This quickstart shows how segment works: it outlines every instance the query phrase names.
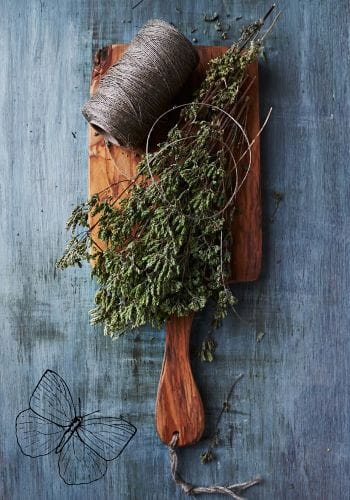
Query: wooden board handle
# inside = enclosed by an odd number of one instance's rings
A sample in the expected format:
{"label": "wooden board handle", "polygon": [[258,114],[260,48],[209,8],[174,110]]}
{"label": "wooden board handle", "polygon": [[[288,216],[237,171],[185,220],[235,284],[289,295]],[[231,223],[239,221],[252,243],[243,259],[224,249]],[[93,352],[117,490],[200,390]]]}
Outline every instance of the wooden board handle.
{"label": "wooden board handle", "polygon": [[203,404],[192,374],[189,356],[189,344],[193,315],[182,317],[174,317],[168,320],[166,326],[166,335],[165,350],[161,375],[158,389],[156,407],[156,427],[160,438],[164,443],[169,444],[175,432],[179,432],[178,446],[185,446],[197,442],[203,434],[205,422]]}

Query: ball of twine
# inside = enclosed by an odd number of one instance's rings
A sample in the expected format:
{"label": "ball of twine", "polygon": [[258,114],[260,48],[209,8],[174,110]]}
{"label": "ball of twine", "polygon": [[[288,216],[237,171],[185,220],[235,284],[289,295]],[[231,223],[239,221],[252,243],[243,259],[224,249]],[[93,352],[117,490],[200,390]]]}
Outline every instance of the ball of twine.
{"label": "ball of twine", "polygon": [[125,146],[137,146],[141,145],[154,122],[166,110],[189,76],[198,63],[198,56],[197,52],[188,39],[173,26],[161,20],[149,20],[138,33],[119,61],[110,68],[101,80],[98,90],[86,103],[82,109],[82,113],[90,124],[109,141],[115,144]]}

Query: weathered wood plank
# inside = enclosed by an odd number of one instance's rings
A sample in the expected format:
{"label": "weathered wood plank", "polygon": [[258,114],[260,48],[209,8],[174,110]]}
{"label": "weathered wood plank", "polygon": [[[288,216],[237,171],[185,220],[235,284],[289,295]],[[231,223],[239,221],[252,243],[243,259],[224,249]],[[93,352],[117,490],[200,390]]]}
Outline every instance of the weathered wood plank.
{"label": "weathered wood plank", "polygon": [[[6,499],[71,500],[110,498],[143,500],[184,498],[170,480],[167,453],[154,431],[154,403],[164,344],[164,335],[146,330],[113,342],[88,326],[88,311],[94,295],[88,268],[57,274],[52,267],[66,239],[62,227],[72,205],[86,197],[86,125],[78,110],[88,96],[92,52],[109,43],[128,42],[147,18],[156,16],[173,22],[201,44],[221,44],[220,33],[201,20],[203,12],[229,13],[233,33],[243,21],[260,15],[271,5],[269,1],[245,2],[179,0],[176,4],[157,0],[144,2],[132,11],[130,1],[2,1],[0,46],[2,50],[0,159],[1,171],[0,205],[2,210],[0,315],[2,327],[0,359],[1,401],[1,497]],[[289,2],[282,0],[278,3],[284,14],[267,43],[268,65],[261,64],[260,85],[262,117],[271,104],[275,111],[262,139],[264,234],[263,276],[257,283],[234,286],[240,301],[239,314],[251,323],[245,324],[232,315],[216,335],[218,343],[216,362],[207,366],[194,359],[194,370],[204,402],[208,427],[213,425],[232,380],[242,371],[246,376],[237,387],[231,410],[222,421],[222,442],[217,451],[218,461],[203,467],[198,459],[206,444],[180,451],[184,477],[196,483],[226,482],[262,474],[265,484],[247,493],[247,498],[300,500],[348,498],[350,489],[349,416],[349,354],[350,348],[348,295],[350,276],[348,260],[350,231],[348,198],[349,64],[347,59],[349,4],[347,0],[336,2]],[[56,456],[33,459],[21,455],[14,437],[14,417],[28,405],[28,398],[43,371],[49,367],[61,374],[89,411],[99,408],[104,414],[123,413],[139,428],[136,436],[119,460],[111,465],[105,479],[88,486],[67,487],[58,477]],[[197,347],[209,330],[206,314],[194,320],[194,341]],[[284,199],[271,224],[274,190],[284,192]],[[266,333],[261,342],[255,342],[258,332]]]}
{"label": "weathered wood plank", "polygon": [[[165,444],[169,444],[174,432],[179,432],[178,446],[193,444],[201,438],[204,430],[204,411],[202,402],[192,375],[189,360],[189,338],[193,317],[181,318],[173,318],[167,322],[166,333],[166,344],[160,381],[158,388],[155,419],[158,434]],[[248,177],[243,181],[246,172],[240,164],[242,173],[238,172],[238,184],[243,184],[238,194],[237,205],[241,212],[235,217],[232,225],[233,245],[232,250],[231,281],[251,281],[258,278],[261,268],[261,242],[262,238],[261,223],[260,166],[259,109],[258,86],[258,64],[253,62],[248,69],[250,79],[250,87],[246,96],[250,100],[246,120],[247,141],[254,142],[251,148],[250,169]],[[126,182],[135,177],[142,149],[137,150],[114,145],[106,146],[104,137],[89,126],[89,195],[98,194],[103,198],[112,195],[116,198],[126,191]],[[95,53],[90,90],[92,95],[96,92],[101,80],[110,67],[121,58],[127,45],[118,45],[106,46]],[[212,59],[221,55],[226,49],[220,46],[198,46],[199,62],[198,66],[185,86],[186,94],[190,95],[191,87],[198,88],[199,83],[204,77],[208,62]],[[101,249],[106,245],[98,238],[98,216],[90,218],[93,239]],[[173,361],[176,354],[182,363]],[[174,325],[179,325],[180,331],[176,329]]]}

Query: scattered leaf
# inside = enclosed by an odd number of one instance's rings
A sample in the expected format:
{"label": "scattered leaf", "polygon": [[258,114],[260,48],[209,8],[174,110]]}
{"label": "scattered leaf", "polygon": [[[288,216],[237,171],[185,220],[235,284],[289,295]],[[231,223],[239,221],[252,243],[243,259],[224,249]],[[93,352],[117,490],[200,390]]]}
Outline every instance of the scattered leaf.
{"label": "scattered leaf", "polygon": [[261,331],[259,332],[258,332],[256,337],[256,341],[259,343],[261,342],[265,335],[265,333]]}
{"label": "scattered leaf", "polygon": [[218,20],[219,18],[219,16],[217,12],[215,12],[211,15],[205,15],[204,17],[204,21],[207,22],[214,22]]}
{"label": "scattered leaf", "polygon": [[201,349],[200,349],[199,353],[199,357],[201,361],[206,362],[212,362],[214,359],[214,354],[217,346],[215,341],[210,337],[207,337],[202,343]]}
{"label": "scattered leaf", "polygon": [[215,457],[211,450],[206,450],[208,451],[204,452],[200,455],[200,459],[202,464],[206,464],[212,462],[215,458]]}

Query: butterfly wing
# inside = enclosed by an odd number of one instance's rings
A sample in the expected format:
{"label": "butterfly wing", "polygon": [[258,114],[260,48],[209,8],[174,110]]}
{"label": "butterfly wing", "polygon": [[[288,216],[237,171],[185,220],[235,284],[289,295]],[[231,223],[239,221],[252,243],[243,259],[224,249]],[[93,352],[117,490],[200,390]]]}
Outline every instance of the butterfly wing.
{"label": "butterfly wing", "polygon": [[30,408],[38,415],[58,425],[65,426],[69,425],[76,415],[76,411],[74,405],[71,394],[67,385],[63,379],[56,373],[50,370],[46,370],[33,392],[30,401]]}
{"label": "butterfly wing", "polygon": [[31,457],[36,457],[46,455],[56,449],[66,429],[34,413],[30,408],[19,413],[16,419],[16,435],[18,444],[23,453]]}
{"label": "butterfly wing", "polygon": [[79,436],[84,443],[101,457],[108,461],[117,458],[127,445],[136,432],[136,428],[131,424],[121,418],[107,417],[87,417],[82,419],[82,422],[77,431]]}
{"label": "butterfly wing", "polygon": [[65,445],[60,453],[58,465],[59,465],[59,474],[66,484],[72,485],[83,484],[88,484],[101,478],[105,475],[107,468],[107,462],[90,448],[80,439],[79,435],[75,432]]}

